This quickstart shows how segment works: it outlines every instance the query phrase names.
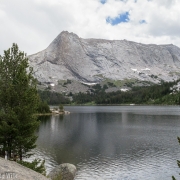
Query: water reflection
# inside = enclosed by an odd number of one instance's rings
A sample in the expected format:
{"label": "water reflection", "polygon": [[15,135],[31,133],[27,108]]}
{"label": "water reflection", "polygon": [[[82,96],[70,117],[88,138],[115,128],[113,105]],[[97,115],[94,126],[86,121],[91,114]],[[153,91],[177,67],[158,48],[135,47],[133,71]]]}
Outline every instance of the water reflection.
{"label": "water reflection", "polygon": [[[65,107],[72,112],[70,115],[45,117],[41,120],[41,124],[38,130],[39,137],[37,141],[37,146],[36,153],[40,156],[47,158],[46,162],[48,167],[48,171],[57,164],[64,163],[66,162],[75,164],[78,168],[78,173],[76,179],[86,179],[90,180],[97,179],[151,179],[149,180],[158,179],[171,179],[171,175],[176,175],[178,171],[176,164],[176,160],[180,157],[180,150],[176,138],[180,133],[180,116],[178,107],[170,107],[171,111],[166,107],[139,107],[131,108],[127,107]],[[169,115],[166,114],[170,111]]]}

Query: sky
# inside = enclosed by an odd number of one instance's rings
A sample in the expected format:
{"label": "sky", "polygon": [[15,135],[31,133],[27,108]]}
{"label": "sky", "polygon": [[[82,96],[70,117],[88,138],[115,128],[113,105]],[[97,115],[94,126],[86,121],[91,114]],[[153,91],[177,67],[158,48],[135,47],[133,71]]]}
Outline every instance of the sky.
{"label": "sky", "polygon": [[73,32],[82,38],[92,38],[116,40],[124,40],[124,39],[141,43],[150,44],[173,44],[180,47],[180,0],[0,0],[0,55],[3,55],[3,51],[11,47],[13,43],[17,43],[20,49],[28,54],[28,55],[36,53],[48,47],[48,46],[55,38],[59,34],[63,31]]}

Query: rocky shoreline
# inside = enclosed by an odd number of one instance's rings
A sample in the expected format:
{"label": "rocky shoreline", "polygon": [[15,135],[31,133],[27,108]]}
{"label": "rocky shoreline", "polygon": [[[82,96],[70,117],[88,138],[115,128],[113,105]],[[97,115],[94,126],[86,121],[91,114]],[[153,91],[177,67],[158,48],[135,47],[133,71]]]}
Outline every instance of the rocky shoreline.
{"label": "rocky shoreline", "polygon": [[68,111],[63,111],[51,110],[51,112],[49,113],[41,113],[35,114],[39,116],[44,116],[57,115],[66,115],[71,113]]}
{"label": "rocky shoreline", "polygon": [[0,179],[4,179],[21,180],[29,179],[27,180],[46,180],[51,178],[48,178],[39,173],[36,172],[13,161],[6,160],[2,158],[0,158]]}
{"label": "rocky shoreline", "polygon": [[60,114],[61,115],[66,114],[70,114],[70,112],[68,111],[61,111],[55,110],[51,110],[52,113],[50,114]]}
{"label": "rocky shoreline", "polygon": [[0,179],[4,179],[4,180],[8,179],[17,180],[26,180],[24,179],[33,180],[73,180],[75,177],[77,169],[76,168],[74,165],[66,163],[60,165],[55,168],[49,173],[48,177],[43,176],[43,175],[32,170],[17,163],[13,161],[6,160],[2,158],[0,158]]}

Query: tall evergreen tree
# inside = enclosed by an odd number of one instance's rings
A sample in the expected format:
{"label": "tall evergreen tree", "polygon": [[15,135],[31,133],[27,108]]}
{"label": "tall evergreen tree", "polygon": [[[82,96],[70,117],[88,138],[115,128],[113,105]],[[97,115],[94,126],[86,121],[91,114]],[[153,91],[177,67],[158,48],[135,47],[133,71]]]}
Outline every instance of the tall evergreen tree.
{"label": "tall evergreen tree", "polygon": [[38,104],[39,100],[36,87],[36,81],[33,76],[33,68],[29,67],[28,60],[25,53],[20,51],[17,44],[13,44],[12,47],[5,51],[3,56],[0,56],[0,145],[1,151],[4,156],[6,151],[9,159],[12,153],[17,155],[21,161],[23,157],[28,156],[28,152],[35,147],[35,142],[37,138],[34,133],[37,128],[39,123],[34,115],[36,111]]}

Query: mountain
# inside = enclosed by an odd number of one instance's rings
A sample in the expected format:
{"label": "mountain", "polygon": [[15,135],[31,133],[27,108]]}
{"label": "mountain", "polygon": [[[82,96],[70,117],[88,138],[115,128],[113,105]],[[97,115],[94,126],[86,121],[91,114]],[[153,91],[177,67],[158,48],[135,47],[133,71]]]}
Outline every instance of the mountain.
{"label": "mountain", "polygon": [[35,54],[28,56],[30,64],[34,69],[36,78],[41,82],[44,83],[50,82],[56,84],[62,80],[68,80],[76,81],[87,84],[99,83],[105,80],[122,81],[125,79],[135,79],[139,81],[158,83],[162,80],[167,81],[172,81],[180,77],[180,48],[171,44],[166,45],[144,44],[123,40],[86,39],[84,39],[77,36],[78,35],[64,31],[59,34],[49,46],[44,50]]}

